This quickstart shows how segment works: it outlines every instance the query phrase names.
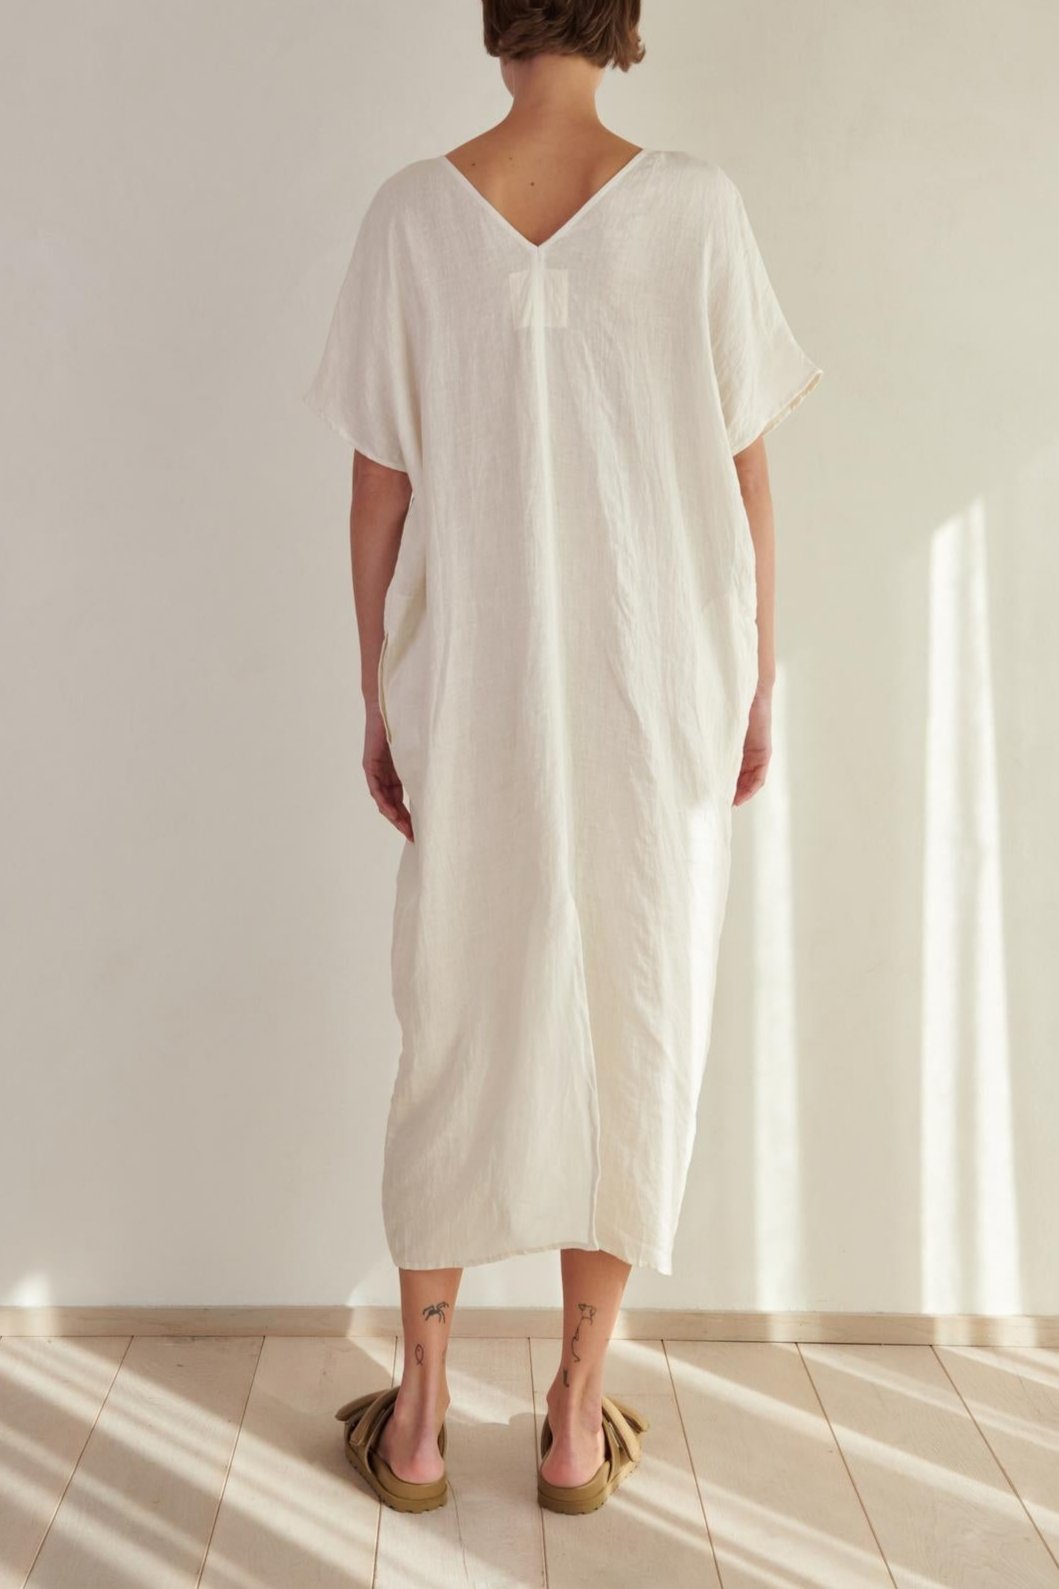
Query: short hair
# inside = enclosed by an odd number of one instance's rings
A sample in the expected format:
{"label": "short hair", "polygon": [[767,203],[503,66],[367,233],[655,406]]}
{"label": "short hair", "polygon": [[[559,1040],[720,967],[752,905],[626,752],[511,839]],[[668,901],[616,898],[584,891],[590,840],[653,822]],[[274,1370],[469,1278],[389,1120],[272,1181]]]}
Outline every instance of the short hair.
{"label": "short hair", "polygon": [[524,60],[541,53],[580,54],[601,67],[614,65],[624,72],[643,59],[645,49],[638,32],[641,7],[640,0],[483,0],[485,49],[490,55]]}

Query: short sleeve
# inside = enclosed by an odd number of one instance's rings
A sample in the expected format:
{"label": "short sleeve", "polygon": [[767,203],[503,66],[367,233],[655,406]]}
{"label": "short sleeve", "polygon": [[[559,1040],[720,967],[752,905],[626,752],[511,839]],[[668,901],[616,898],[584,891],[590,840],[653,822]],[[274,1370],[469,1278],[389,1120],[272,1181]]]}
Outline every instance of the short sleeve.
{"label": "short sleeve", "polygon": [[417,433],[411,340],[404,305],[403,264],[395,244],[390,190],[385,182],[372,198],[362,218],[334,308],[318,368],[303,400],[355,449],[392,469],[408,472],[409,439]]}
{"label": "short sleeve", "polygon": [[725,173],[719,173],[721,182],[709,249],[707,309],[712,356],[731,453],[736,454],[776,426],[815,388],[823,372],[795,340],[770,281],[738,188]]}

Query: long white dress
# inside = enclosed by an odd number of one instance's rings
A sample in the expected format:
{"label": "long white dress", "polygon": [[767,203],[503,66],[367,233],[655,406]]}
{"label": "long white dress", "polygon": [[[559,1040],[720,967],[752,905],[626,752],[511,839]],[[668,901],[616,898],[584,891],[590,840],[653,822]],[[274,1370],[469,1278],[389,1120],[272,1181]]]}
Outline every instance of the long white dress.
{"label": "long white dress", "polygon": [[379,700],[416,835],[399,855],[392,942],[392,992],[402,1038],[386,1133],[382,1207],[392,1261],[406,1268],[464,1266],[549,1248],[599,1249],[670,1275],[710,1035],[717,957],[728,888],[732,803],[756,675],[755,553],[731,455],[777,424],[815,386],[822,372],[795,341],[774,294],[736,186],[718,165],[682,151],[642,149],[540,247],[527,240],[444,155],[413,161],[381,182],[364,213],[307,403],[363,454],[409,475],[413,494],[385,607]]}

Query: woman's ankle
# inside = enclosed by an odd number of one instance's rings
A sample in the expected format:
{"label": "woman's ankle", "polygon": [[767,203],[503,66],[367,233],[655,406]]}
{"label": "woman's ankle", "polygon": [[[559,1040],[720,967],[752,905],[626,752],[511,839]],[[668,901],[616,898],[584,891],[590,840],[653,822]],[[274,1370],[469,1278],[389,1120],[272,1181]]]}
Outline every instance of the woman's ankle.
{"label": "woman's ankle", "polygon": [[602,1393],[598,1385],[593,1385],[590,1381],[577,1379],[566,1385],[559,1374],[549,1388],[546,1398],[553,1436],[576,1430],[596,1431],[602,1422]]}
{"label": "woman's ankle", "polygon": [[435,1388],[418,1386],[414,1381],[402,1381],[394,1405],[393,1418],[404,1429],[425,1431],[433,1428],[435,1433],[439,1430],[452,1400],[445,1385]]}

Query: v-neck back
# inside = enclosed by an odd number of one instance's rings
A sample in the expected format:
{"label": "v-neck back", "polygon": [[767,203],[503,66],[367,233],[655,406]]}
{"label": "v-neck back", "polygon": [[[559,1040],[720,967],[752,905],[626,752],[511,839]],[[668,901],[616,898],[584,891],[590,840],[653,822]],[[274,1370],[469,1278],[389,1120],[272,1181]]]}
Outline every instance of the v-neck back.
{"label": "v-neck back", "polygon": [[495,221],[525,248],[536,254],[542,253],[567,232],[598,202],[617,185],[622,178],[654,151],[645,147],[640,149],[587,198],[559,227],[540,243],[535,243],[523,233],[499,210],[446,154],[438,155],[436,159],[448,168],[464,189],[488,211]]}

